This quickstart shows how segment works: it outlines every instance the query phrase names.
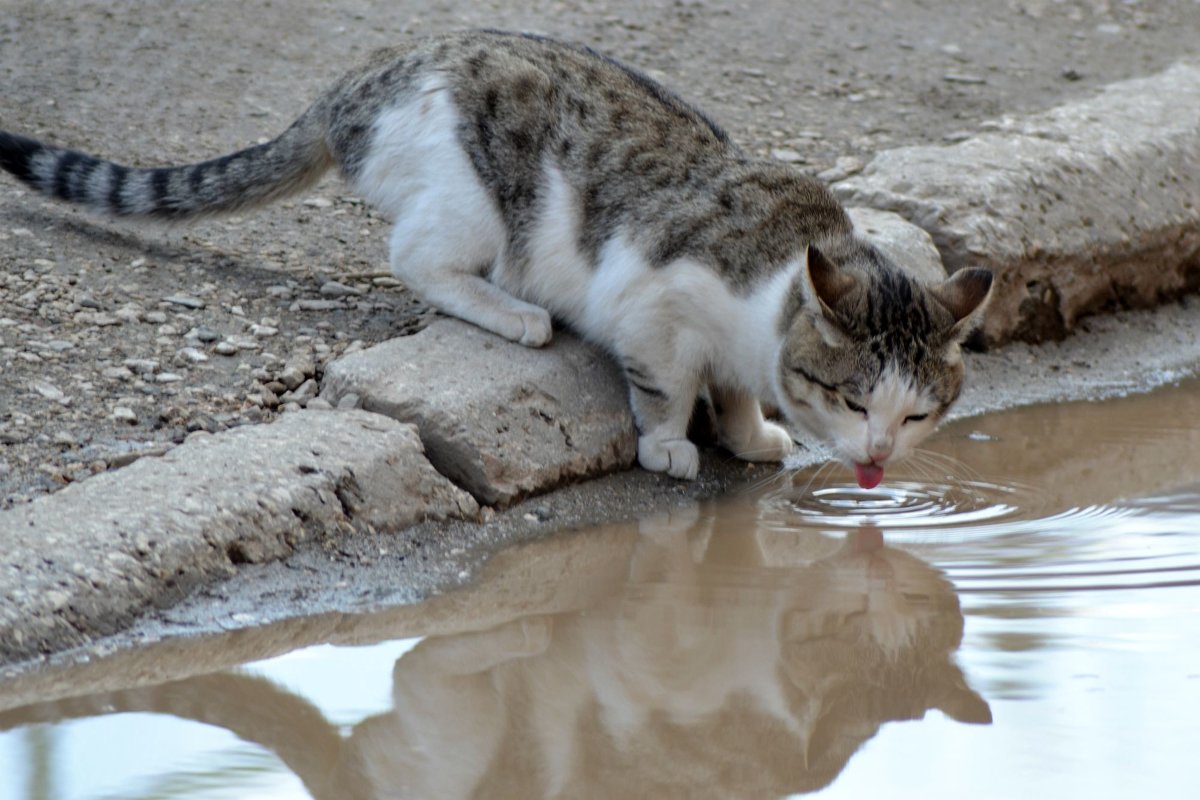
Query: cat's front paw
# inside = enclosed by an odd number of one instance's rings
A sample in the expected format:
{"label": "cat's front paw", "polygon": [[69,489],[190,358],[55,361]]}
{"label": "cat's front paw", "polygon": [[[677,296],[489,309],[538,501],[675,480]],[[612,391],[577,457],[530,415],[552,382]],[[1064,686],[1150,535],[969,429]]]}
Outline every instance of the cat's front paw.
{"label": "cat's front paw", "polygon": [[761,427],[754,437],[746,443],[745,447],[735,453],[738,457],[748,461],[782,461],[793,452],[795,446],[791,436],[786,429],[775,423],[768,421],[764,421]]}
{"label": "cat's front paw", "polygon": [[550,341],[552,334],[552,323],[550,315],[546,310],[540,308],[535,311],[526,311],[519,314],[524,327],[523,332],[518,340],[520,344],[530,347],[542,347]]}
{"label": "cat's front paw", "polygon": [[691,480],[698,476],[699,456],[696,446],[686,439],[660,440],[645,436],[641,436],[638,443],[638,460],[641,466],[649,471],[664,472],[675,478]]}

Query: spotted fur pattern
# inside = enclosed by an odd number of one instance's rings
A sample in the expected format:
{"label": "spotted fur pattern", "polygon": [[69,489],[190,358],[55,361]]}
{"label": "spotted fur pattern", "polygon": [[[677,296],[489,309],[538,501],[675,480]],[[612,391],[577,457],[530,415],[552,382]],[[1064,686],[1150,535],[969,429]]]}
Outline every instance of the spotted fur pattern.
{"label": "spotted fur pattern", "polygon": [[535,36],[482,31],[416,40],[378,53],[319,98],[290,128],[273,141],[202,163],[177,167],[131,168],[0,131],[0,166],[43,193],[117,216],[184,219],[260,205],[304,189],[333,165],[371,203],[395,220],[389,256],[394,274],[439,308],[527,346],[549,342],[552,314],[613,353],[626,371],[639,432],[639,461],[647,468],[693,478],[699,455],[685,433],[695,398],[708,384],[725,446],[747,459],[779,460],[792,450],[791,434],[762,417],[760,399],[782,409],[787,419],[827,439],[844,461],[879,466],[904,454],[930,431],[959,393],[963,375],[957,344],[979,318],[991,284],[987,272],[966,269],[939,287],[922,286],[855,234],[845,212],[824,186],[783,164],[748,156],[712,120],[647,76],[584,47]]}

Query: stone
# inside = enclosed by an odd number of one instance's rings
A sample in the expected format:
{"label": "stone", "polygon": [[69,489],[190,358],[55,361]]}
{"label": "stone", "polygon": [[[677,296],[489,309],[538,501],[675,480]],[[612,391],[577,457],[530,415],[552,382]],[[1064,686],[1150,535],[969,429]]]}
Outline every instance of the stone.
{"label": "stone", "polygon": [[1039,114],[1004,118],[990,125],[990,130],[953,145],[897,148],[879,153],[860,175],[842,181],[833,188],[843,202],[895,211],[931,233],[949,272],[968,266],[987,267],[996,275],[991,305],[982,330],[991,344],[1017,339],[1032,342],[1064,338],[1085,315],[1113,307],[1146,307],[1197,289],[1200,252],[1200,98],[1200,67],[1181,63],[1157,75],[1113,84],[1094,98],[1066,104]]}
{"label": "stone", "polygon": [[171,304],[176,305],[195,310],[202,309],[205,307],[204,301],[194,297],[185,295],[174,295],[164,298],[164,302]]}
{"label": "stone", "polygon": [[306,405],[308,401],[316,397],[318,392],[318,387],[316,381],[312,379],[308,379],[295,389],[287,392],[278,398],[280,402],[284,404],[291,403],[296,403],[302,406]]}
{"label": "stone", "polygon": [[287,390],[292,390],[296,388],[306,380],[306,373],[296,365],[289,361],[280,372],[277,377]]}
{"label": "stone", "polygon": [[567,481],[590,477],[631,466],[636,454],[636,437],[623,377],[609,358],[566,332],[558,331],[545,349],[526,348],[456,319],[438,319],[421,332],[389,341],[328,363],[325,370],[321,396],[336,406],[351,393],[359,396],[362,408],[417,425],[431,463],[484,504],[508,505],[524,496],[546,491]]}
{"label": "stone", "polygon": [[[106,472],[0,514],[0,663],[27,658],[119,629],[152,604],[163,608],[198,586],[227,575],[250,554],[258,561],[282,557],[301,542],[349,534],[399,530],[425,520],[474,519],[480,512],[475,500],[445,479],[426,460],[414,427],[361,411],[301,411],[268,425],[247,425],[219,434],[192,438],[158,458],[143,457],[123,469]],[[77,563],[92,565],[96,574],[79,576],[61,567]]]}
{"label": "stone", "polygon": [[326,281],[320,288],[320,294],[325,297],[338,298],[351,296],[362,295],[361,291],[355,288],[336,281]]}
{"label": "stone", "polygon": [[899,266],[925,284],[939,283],[947,277],[940,255],[930,235],[923,229],[909,222],[896,213],[861,207],[846,207],[857,231],[887,255]]}

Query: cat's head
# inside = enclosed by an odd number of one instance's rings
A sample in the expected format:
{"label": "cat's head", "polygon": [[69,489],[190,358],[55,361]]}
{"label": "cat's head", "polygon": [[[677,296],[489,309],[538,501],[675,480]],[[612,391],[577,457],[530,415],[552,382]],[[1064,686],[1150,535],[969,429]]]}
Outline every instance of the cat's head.
{"label": "cat's head", "polygon": [[935,427],[961,392],[964,373],[959,344],[977,326],[991,291],[991,272],[980,269],[962,269],[940,284],[926,286],[911,278],[872,245],[850,239],[820,249],[811,246],[792,288],[792,297],[782,322],[784,335],[777,367],[777,396],[784,415],[830,445],[840,460],[854,467],[860,485],[871,488],[881,480],[884,466],[905,458]]}

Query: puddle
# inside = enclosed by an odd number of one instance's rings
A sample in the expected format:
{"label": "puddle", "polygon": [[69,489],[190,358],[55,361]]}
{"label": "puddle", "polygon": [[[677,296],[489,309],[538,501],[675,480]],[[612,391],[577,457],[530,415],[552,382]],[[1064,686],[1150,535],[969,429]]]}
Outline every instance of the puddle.
{"label": "puddle", "polygon": [[634,798],[773,798],[815,793],[822,797],[1188,797],[1200,714],[1200,425],[1200,385],[1190,384],[1143,397],[1002,413],[949,426],[920,458],[872,491],[859,490],[841,469],[801,472],[735,497],[621,525],[563,534],[498,553],[477,584],[414,606],[368,615],[329,614],[216,636],[172,640],[88,663],[31,673],[0,685],[0,798]]}

